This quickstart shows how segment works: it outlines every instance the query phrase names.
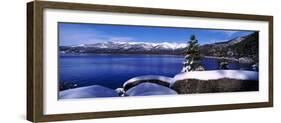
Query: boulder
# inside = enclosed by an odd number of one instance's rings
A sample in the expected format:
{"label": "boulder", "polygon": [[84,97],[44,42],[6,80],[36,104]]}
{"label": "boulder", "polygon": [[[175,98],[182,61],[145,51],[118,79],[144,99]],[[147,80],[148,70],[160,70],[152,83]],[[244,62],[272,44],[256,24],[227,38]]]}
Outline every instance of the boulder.
{"label": "boulder", "polygon": [[189,79],[176,81],[171,88],[175,90],[178,94],[182,94],[199,93],[206,93],[225,92],[231,92],[250,91],[258,91],[259,89],[258,84],[259,86],[258,81],[254,80],[242,80],[226,78],[221,78],[223,79],[209,80]]}
{"label": "boulder", "polygon": [[242,57],[238,59],[239,63],[243,63],[250,64],[254,63],[254,60],[252,58],[246,57]]}
{"label": "boulder", "polygon": [[126,91],[131,88],[137,86],[137,85],[145,82],[154,83],[158,84],[163,86],[170,87],[170,85],[174,80],[174,79],[169,77],[156,75],[147,75],[145,76],[141,76],[135,77],[131,79],[130,79],[123,84],[123,87],[125,91]]}
{"label": "boulder", "polygon": [[180,94],[199,93],[206,93],[223,92],[227,92],[248,91],[258,91],[259,81],[258,71],[236,70],[211,70],[209,71],[196,71],[188,72],[177,74],[174,78],[174,83],[171,83],[171,88],[175,90],[176,92]]}
{"label": "boulder", "polygon": [[142,83],[136,86],[131,88],[125,92],[125,95],[128,96],[142,96],[159,95],[172,95],[177,94],[177,92],[169,88],[158,84],[146,82],[147,83]]}

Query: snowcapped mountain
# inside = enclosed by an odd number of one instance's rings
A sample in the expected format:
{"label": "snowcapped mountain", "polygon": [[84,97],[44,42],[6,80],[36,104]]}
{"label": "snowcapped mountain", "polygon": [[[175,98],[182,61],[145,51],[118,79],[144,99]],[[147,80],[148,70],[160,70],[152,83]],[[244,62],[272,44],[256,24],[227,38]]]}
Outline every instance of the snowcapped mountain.
{"label": "snowcapped mountain", "polygon": [[131,48],[147,50],[158,49],[169,50],[173,50],[181,48],[185,48],[186,46],[186,44],[172,43],[165,42],[163,43],[155,43],[137,42],[106,42],[102,43],[86,44],[82,44],[75,46],[71,46],[74,47],[80,47],[91,48],[108,49],[131,49]]}
{"label": "snowcapped mountain", "polygon": [[237,44],[238,43],[239,43],[247,38],[247,36],[242,37],[244,36],[240,37],[237,37],[233,39],[227,41],[214,43],[215,44],[205,44],[208,45],[215,45],[224,47]]}
{"label": "snowcapped mountain", "polygon": [[90,44],[81,44],[74,46],[64,46],[60,47],[60,51],[62,51],[65,53],[140,53],[138,54],[142,53],[163,54],[168,54],[181,53],[186,48],[187,44],[173,43],[164,42],[162,43],[157,43],[137,42],[121,42],[118,41],[114,42],[106,42]]}
{"label": "snowcapped mountain", "polygon": [[[176,55],[180,55],[184,54],[184,50],[186,49],[187,45],[186,43],[172,43],[166,42],[158,43],[136,42],[132,42],[113,41],[109,42],[105,42],[90,44],[81,44],[73,46],[60,46],[61,53],[109,53],[132,54],[159,54]],[[218,42],[210,44],[201,45],[200,50],[201,54],[208,56],[225,57],[233,57],[237,58],[244,57],[258,57],[258,33],[256,32],[245,36],[238,37],[222,42]]]}

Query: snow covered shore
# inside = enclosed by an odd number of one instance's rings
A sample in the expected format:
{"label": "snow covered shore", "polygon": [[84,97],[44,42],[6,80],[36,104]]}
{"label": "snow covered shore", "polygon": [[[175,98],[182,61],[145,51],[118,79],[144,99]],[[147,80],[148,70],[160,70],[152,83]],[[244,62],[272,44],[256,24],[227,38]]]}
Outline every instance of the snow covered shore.
{"label": "snow covered shore", "polygon": [[[176,81],[189,79],[208,80],[214,80],[226,78],[240,80],[249,80],[258,81],[258,72],[254,71],[238,70],[210,70],[208,71],[196,71],[180,73],[174,76],[174,78],[164,76],[154,75],[141,76],[130,79],[123,84],[123,88],[130,88],[136,85],[145,82],[149,82],[154,83],[161,84],[165,86],[167,85],[172,86]],[[127,87],[127,86],[131,86],[131,87]]]}
{"label": "snow covered shore", "polygon": [[119,88],[116,90],[97,85],[95,85],[66,90],[59,92],[59,99],[64,99],[87,98],[107,97],[130,96],[137,96],[160,95],[180,94],[201,93],[227,92],[246,91],[258,91],[258,72],[254,71],[236,70],[212,70],[208,71],[197,71],[180,73],[174,76],[174,78],[156,75],[151,75],[135,77],[127,81],[123,84],[123,88]]}

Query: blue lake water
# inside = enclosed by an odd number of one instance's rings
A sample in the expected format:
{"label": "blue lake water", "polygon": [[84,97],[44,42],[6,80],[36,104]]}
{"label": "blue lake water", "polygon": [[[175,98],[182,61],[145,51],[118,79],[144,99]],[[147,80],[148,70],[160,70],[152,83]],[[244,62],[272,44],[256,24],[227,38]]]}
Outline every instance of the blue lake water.
{"label": "blue lake water", "polygon": [[[60,54],[59,61],[59,82],[69,82],[78,84],[78,86],[99,85],[114,89],[121,87],[124,82],[132,78],[137,76],[148,75],[162,75],[172,77],[180,72],[182,68],[183,56],[167,55],[147,55],[125,54],[70,54]],[[206,70],[214,70],[218,69],[218,60],[213,58],[203,58],[202,62]],[[250,64],[240,64],[236,62],[232,62],[228,65],[230,69],[241,69],[250,68]]]}

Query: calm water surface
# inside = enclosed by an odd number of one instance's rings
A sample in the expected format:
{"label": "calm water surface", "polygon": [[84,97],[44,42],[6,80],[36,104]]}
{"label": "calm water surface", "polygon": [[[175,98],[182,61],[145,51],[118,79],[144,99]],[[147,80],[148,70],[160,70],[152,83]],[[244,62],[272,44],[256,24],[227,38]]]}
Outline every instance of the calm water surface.
{"label": "calm water surface", "polygon": [[[122,86],[124,82],[132,78],[137,76],[148,75],[160,75],[172,77],[179,73],[182,68],[183,56],[165,55],[147,55],[125,54],[123,55],[117,54],[68,54],[61,54],[59,60],[59,78],[60,82],[70,82],[78,84],[78,86],[85,86],[98,84],[110,88],[115,89]],[[218,69],[218,60],[213,58],[203,58],[202,62],[206,70],[214,70]],[[236,62],[233,62],[229,64],[230,69],[245,69],[250,68],[250,64],[240,64]]]}

